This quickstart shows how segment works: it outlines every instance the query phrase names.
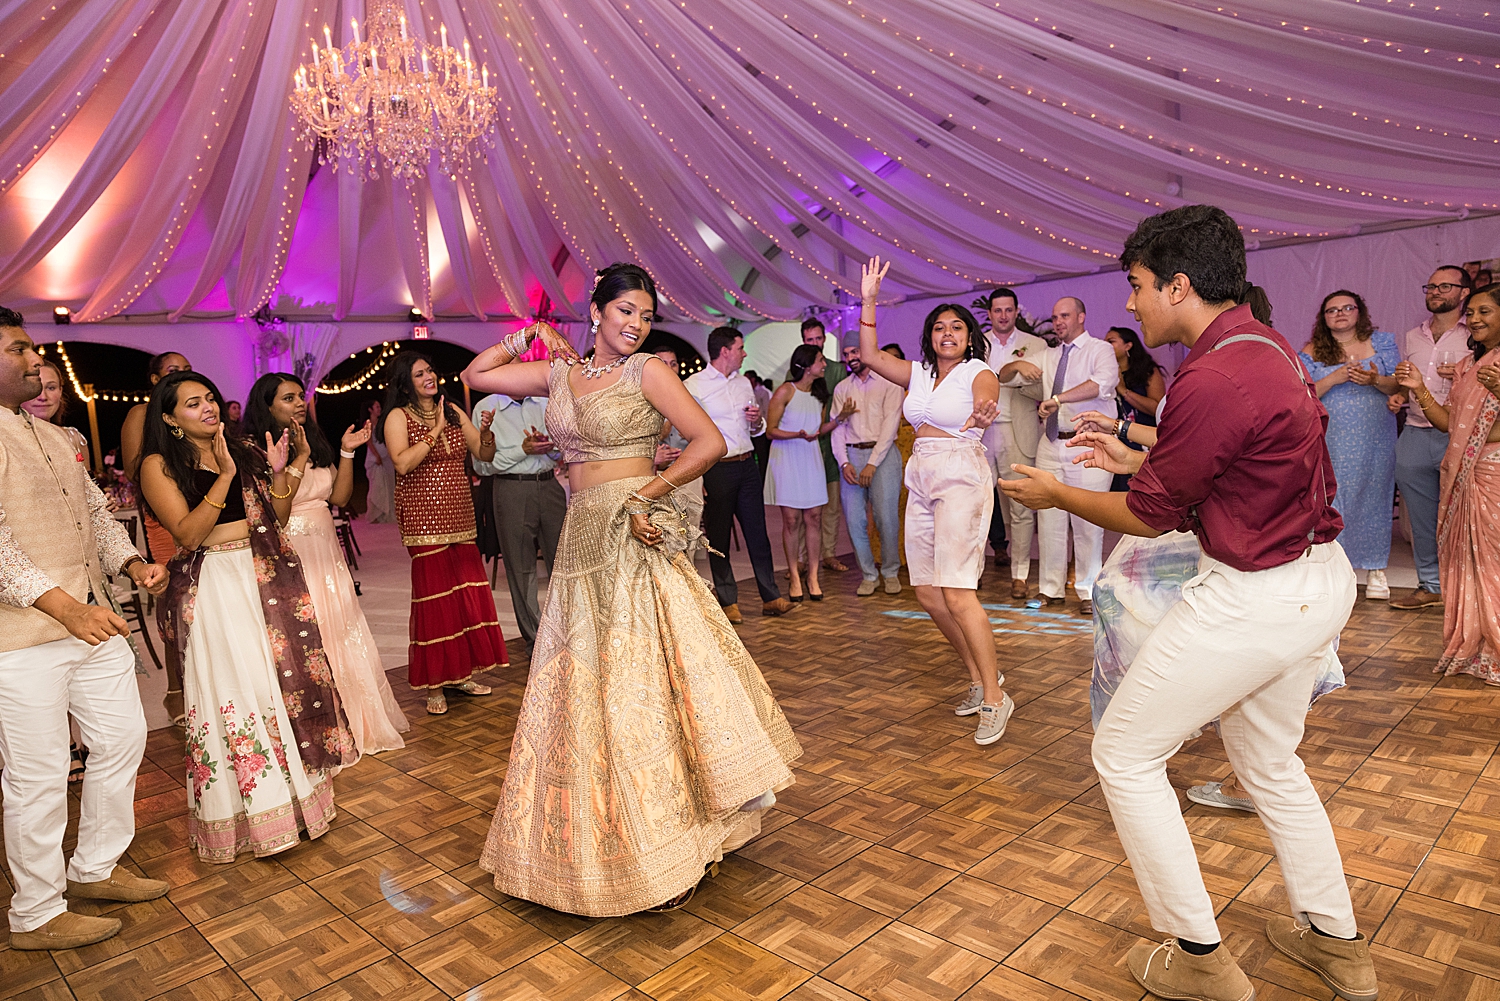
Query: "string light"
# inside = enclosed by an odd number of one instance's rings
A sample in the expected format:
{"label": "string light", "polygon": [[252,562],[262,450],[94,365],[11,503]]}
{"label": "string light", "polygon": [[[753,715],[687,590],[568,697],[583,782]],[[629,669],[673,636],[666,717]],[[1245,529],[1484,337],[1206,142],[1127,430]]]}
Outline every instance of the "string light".
{"label": "string light", "polygon": [[57,341],[55,346],[59,359],[77,397],[85,403],[96,401],[109,402],[144,403],[149,401],[150,396],[111,390],[100,390],[96,388],[93,394],[87,394],[77,377],[73,365],[63,342]]}
{"label": "string light", "polygon": [[[367,388],[368,384],[383,370],[386,362],[401,350],[400,343],[383,342],[378,356],[353,378],[334,383],[319,384],[315,391],[323,395],[339,395]],[[357,357],[357,353],[349,355],[351,359]]]}

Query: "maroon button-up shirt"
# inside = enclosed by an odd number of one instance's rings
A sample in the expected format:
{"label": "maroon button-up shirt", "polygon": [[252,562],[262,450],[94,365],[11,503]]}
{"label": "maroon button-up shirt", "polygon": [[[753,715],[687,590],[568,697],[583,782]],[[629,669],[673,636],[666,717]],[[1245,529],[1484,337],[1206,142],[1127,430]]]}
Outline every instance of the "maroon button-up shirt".
{"label": "maroon button-up shirt", "polygon": [[[1143,523],[1159,531],[1194,531],[1208,555],[1243,572],[1280,566],[1300,557],[1311,544],[1332,541],[1344,526],[1332,503],[1337,487],[1325,441],[1327,415],[1294,351],[1278,333],[1254,319],[1247,305],[1221,313],[1195,343],[1168,392],[1155,446],[1131,483],[1126,505]],[[1238,334],[1256,334],[1274,341],[1282,351],[1262,342],[1242,341],[1214,350],[1219,343]]]}

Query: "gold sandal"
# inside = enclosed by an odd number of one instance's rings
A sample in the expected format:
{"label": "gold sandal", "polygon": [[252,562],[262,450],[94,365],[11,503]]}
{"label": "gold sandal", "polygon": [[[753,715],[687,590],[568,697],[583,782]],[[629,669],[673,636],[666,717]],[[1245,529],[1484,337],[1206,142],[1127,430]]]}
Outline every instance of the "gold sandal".
{"label": "gold sandal", "polygon": [[480,684],[471,679],[461,683],[442,686],[468,696],[482,696],[491,694],[493,690],[491,686]]}
{"label": "gold sandal", "polygon": [[445,714],[448,710],[446,699],[440,688],[434,693],[429,693],[427,697],[427,703],[426,710],[428,714],[436,715]]}

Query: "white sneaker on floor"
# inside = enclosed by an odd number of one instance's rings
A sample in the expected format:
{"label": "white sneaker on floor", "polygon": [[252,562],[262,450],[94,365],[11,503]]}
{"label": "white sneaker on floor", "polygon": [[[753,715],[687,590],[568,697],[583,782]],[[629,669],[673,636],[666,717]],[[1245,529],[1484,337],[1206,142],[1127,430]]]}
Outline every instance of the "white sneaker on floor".
{"label": "white sneaker on floor", "polygon": [[977,745],[986,746],[999,740],[1004,734],[1006,727],[1015,707],[1012,698],[1004,693],[1000,707],[981,703],[979,723],[974,738]]}
{"label": "white sneaker on floor", "polygon": [[1384,569],[1374,569],[1367,571],[1366,600],[1376,600],[1385,601],[1389,599],[1391,592]]}
{"label": "white sneaker on floor", "polygon": [[983,685],[971,684],[967,697],[955,707],[954,712],[956,716],[968,716],[979,712],[983,702]]}
{"label": "white sneaker on floor", "polygon": [[1222,783],[1214,782],[1191,787],[1186,792],[1187,798],[1194,803],[1226,809],[1234,809],[1254,813],[1258,811],[1250,799],[1228,796],[1222,792]]}

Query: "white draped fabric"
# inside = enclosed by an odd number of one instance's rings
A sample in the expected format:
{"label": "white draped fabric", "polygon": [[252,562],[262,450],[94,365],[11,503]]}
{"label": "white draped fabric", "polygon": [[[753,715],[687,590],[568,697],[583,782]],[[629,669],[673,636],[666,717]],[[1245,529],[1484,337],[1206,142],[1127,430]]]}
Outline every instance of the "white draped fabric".
{"label": "white draped fabric", "polygon": [[960,295],[978,285],[1114,270],[1121,241],[1142,215],[1183,203],[1213,201],[1236,215],[1253,247],[1311,235],[1350,235],[1404,220],[1445,221],[1500,210],[1500,26],[1476,5],[1384,6],[1340,0],[1244,0],[1231,8],[1193,0],[620,0],[401,0],[415,32],[469,41],[498,84],[503,117],[489,155],[452,179],[432,169],[423,181],[365,180],[321,166],[298,137],[288,101],[293,72],[324,23],[347,41],[350,17],[366,18],[364,0],[0,0],[0,302],[36,311],[63,302],[85,322],[124,314],[165,319],[246,317],[264,305],[298,318],[393,319],[415,304],[425,314],[482,319],[533,314],[546,296],[556,314],[578,318],[594,268],[631,258],[651,269],[679,320],[788,319],[857,291],[858,261],[875,252],[893,259],[892,296]]}

